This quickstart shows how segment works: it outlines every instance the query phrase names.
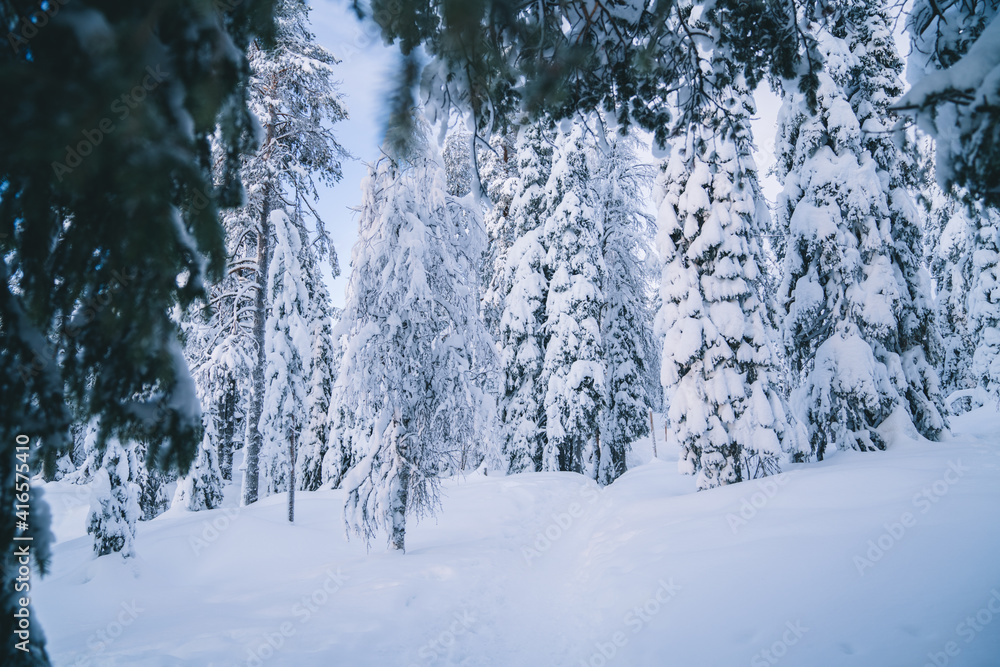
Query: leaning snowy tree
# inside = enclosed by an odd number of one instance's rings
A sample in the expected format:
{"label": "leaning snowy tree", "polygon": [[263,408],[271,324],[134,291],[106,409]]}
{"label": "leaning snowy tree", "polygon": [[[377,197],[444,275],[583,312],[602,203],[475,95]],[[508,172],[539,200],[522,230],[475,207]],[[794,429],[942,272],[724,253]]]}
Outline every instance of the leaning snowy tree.
{"label": "leaning snowy tree", "polygon": [[349,429],[335,427],[355,444],[355,465],[342,485],[347,491],[345,518],[348,530],[369,539],[386,528],[393,549],[405,550],[406,516],[436,509],[440,474],[456,467],[463,450],[474,445],[476,414],[482,394],[474,382],[473,349],[488,346],[486,333],[479,318],[476,273],[479,246],[477,228],[461,228],[457,223],[465,217],[446,193],[445,173],[439,158],[421,130],[407,144],[406,154],[386,154],[371,168],[363,189],[359,238],[352,254],[352,272],[341,326],[349,337],[335,397],[350,415]]}
{"label": "leaning snowy tree", "polygon": [[[272,31],[271,0],[218,3],[74,0],[59,7],[58,20],[35,26],[29,18],[40,10],[34,0],[0,1],[0,24],[18,38],[0,53],[0,80],[9,93],[0,97],[0,368],[0,543],[12,545],[15,534],[15,446],[29,442],[32,471],[48,470],[70,446],[71,405],[82,422],[101,414],[100,449],[112,439],[148,442],[147,463],[186,470],[195,456],[202,428],[194,387],[182,355],[170,307],[203,298],[206,280],[219,279],[225,265],[224,241],[216,207],[239,203],[238,156],[249,149],[252,123],[245,105],[246,64],[242,56],[253,31],[266,43]],[[43,634],[35,616],[24,652],[15,646],[12,621],[19,604],[13,581],[17,568],[11,548],[0,557],[0,614],[4,636],[0,664],[49,665]],[[33,551],[40,570],[46,568],[48,525],[46,505],[31,491]],[[218,184],[212,184],[209,141],[225,109],[219,134],[224,164]],[[114,103],[125,95],[131,104],[124,118]]]}
{"label": "leaning snowy tree", "polygon": [[[305,224],[300,211],[310,211],[316,226],[317,243],[308,244],[319,260],[329,257],[334,276],[339,274],[336,255],[327,237],[322,220],[310,203],[318,197],[317,184],[323,183],[331,185],[341,178],[340,160],[347,156],[334,137],[330,125],[347,117],[346,111],[336,90],[334,67],[337,62],[333,55],[317,45],[308,27],[309,6],[300,0],[282,0],[275,6],[276,28],[275,45],[253,42],[248,53],[251,68],[250,87],[251,107],[264,132],[264,140],[258,152],[244,161],[243,176],[248,195],[244,207],[234,214],[241,217],[245,229],[256,238],[256,256],[238,265],[248,279],[254,281],[254,363],[252,375],[252,396],[246,421],[247,439],[245,450],[242,504],[256,502],[259,494],[261,449],[266,445],[259,426],[264,418],[267,366],[266,322],[270,306],[267,282],[276,239],[270,220],[272,212],[281,209],[293,215],[296,224]],[[323,277],[317,275],[310,284],[319,284]],[[309,262],[307,267],[318,267],[318,262]]]}
{"label": "leaning snowy tree", "polygon": [[902,62],[895,50],[887,9],[877,0],[839,5],[819,34],[827,68],[819,75],[818,106],[813,112],[800,93],[789,92],[785,95],[778,141],[779,169],[785,183],[777,214],[787,231],[784,276],[779,292],[785,309],[784,336],[787,354],[802,382],[795,401],[808,428],[812,456],[821,459],[829,446],[866,451],[886,447],[876,428],[894,410],[902,407],[924,437],[935,438],[946,428],[937,374],[933,366],[939,343],[929,298],[928,279],[920,265],[922,222],[908,190],[915,186],[913,163],[897,148],[889,131],[896,122],[888,106],[902,91]]}

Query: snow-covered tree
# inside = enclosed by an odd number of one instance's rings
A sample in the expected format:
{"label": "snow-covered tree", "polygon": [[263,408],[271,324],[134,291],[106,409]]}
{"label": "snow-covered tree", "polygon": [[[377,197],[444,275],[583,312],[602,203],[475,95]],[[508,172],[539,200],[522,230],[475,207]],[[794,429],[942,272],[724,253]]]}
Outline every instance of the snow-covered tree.
{"label": "snow-covered tree", "polygon": [[972,259],[974,278],[969,298],[969,315],[974,344],[971,372],[979,387],[993,404],[1000,404],[1000,213],[997,209],[976,204],[972,210],[977,223],[974,251]]}
{"label": "snow-covered tree", "polygon": [[292,462],[289,456],[289,442],[301,440],[301,432],[307,425],[308,371],[311,367],[312,340],[309,323],[310,298],[303,273],[302,258],[304,251],[298,229],[284,211],[276,210],[270,215],[270,224],[275,240],[269,269],[267,302],[269,307],[264,336],[266,359],[262,415],[258,430],[264,440],[260,454],[260,492],[266,495],[288,490]]}
{"label": "snow-covered tree", "polygon": [[795,447],[795,430],[789,423],[783,398],[779,390],[777,340],[761,270],[764,260],[762,237],[769,225],[752,158],[749,119],[754,111],[752,99],[738,77],[731,86],[728,105],[709,128],[691,128],[679,140],[661,174],[658,212],[660,256],[664,262],[657,327],[663,337],[662,375],[669,429],[681,448],[679,467],[685,474],[696,474],[699,490],[776,473],[782,451]]}
{"label": "snow-covered tree", "polygon": [[[268,446],[258,426],[280,417],[265,414],[265,395],[269,372],[266,326],[270,311],[268,283],[272,258],[279,236],[271,227],[272,211],[281,210],[293,217],[296,224],[304,224],[303,211],[311,211],[316,225],[316,257],[322,259],[329,253],[334,276],[338,273],[336,256],[329,244],[323,223],[309,202],[317,199],[317,183],[333,184],[341,178],[340,162],[345,153],[333,136],[329,125],[347,117],[336,87],[334,73],[335,57],[316,44],[308,25],[309,5],[299,0],[283,0],[275,6],[276,27],[275,44],[267,50],[258,42],[251,45],[248,55],[251,68],[250,93],[251,108],[263,129],[264,140],[256,155],[244,161],[243,176],[247,189],[247,203],[237,214],[244,220],[242,233],[256,239],[256,255],[241,266],[248,280],[254,281],[254,358],[251,399],[246,422],[248,439],[245,451],[245,468],[242,498],[244,504],[255,502],[259,492],[262,447]],[[263,482],[271,489],[276,479],[269,478]],[[278,471],[272,467],[267,470],[268,476]],[[303,376],[310,370],[307,364],[303,369]]]}
{"label": "snow-covered tree", "polygon": [[509,473],[541,469],[542,453],[546,440],[543,398],[546,388],[541,379],[545,350],[545,310],[548,293],[548,280],[545,273],[545,248],[543,244],[543,226],[547,213],[546,188],[552,164],[552,137],[542,126],[528,125],[522,128],[508,158],[515,163],[509,167],[506,161],[487,171],[489,193],[495,204],[488,218],[490,241],[499,244],[484,300],[488,323],[492,321],[498,350],[501,377],[498,410],[501,426],[500,455]]}
{"label": "snow-covered tree", "polygon": [[135,447],[135,455],[138,461],[136,482],[140,490],[139,500],[140,514],[139,519],[143,521],[151,520],[165,511],[171,505],[166,486],[176,479],[176,474],[163,470],[160,466],[154,465],[150,466],[146,460],[148,448],[144,442],[136,442]]}
{"label": "snow-covered tree", "polygon": [[651,243],[655,229],[654,220],[645,210],[652,178],[651,171],[639,164],[637,156],[638,142],[632,137],[620,136],[608,139],[606,147],[592,146],[592,185],[596,218],[601,221],[600,253],[606,268],[602,288],[604,297],[600,317],[600,334],[603,346],[602,355],[606,376],[604,406],[600,416],[600,441],[598,483],[608,484],[625,472],[627,455],[634,441],[650,433],[648,412],[657,401],[653,397],[659,394],[659,353],[652,329],[650,288],[653,282],[654,255]]}
{"label": "snow-covered tree", "polygon": [[[944,192],[934,184],[928,184],[925,199],[927,207],[928,232],[931,237],[928,249],[928,261],[936,289],[935,316],[942,333],[943,350],[940,356],[939,371],[943,395],[947,396],[957,391],[968,392],[976,387],[977,380],[972,370],[972,359],[975,348],[975,334],[969,314],[969,300],[976,277],[974,270],[974,254],[977,235],[977,227],[967,203],[953,192]],[[966,409],[972,406],[971,395],[961,399]],[[954,403],[948,406],[951,410],[957,409]]]}
{"label": "snow-covered tree", "polygon": [[93,548],[97,557],[119,552],[125,558],[135,556],[134,544],[136,525],[141,513],[139,505],[140,487],[133,481],[137,478],[139,463],[135,454],[135,446],[125,446],[115,438],[110,438],[103,449],[101,466],[95,473],[91,489],[90,511],[88,517],[87,532],[94,537]]}
{"label": "snow-covered tree", "polygon": [[473,445],[477,435],[474,428],[481,392],[474,383],[473,350],[487,337],[479,318],[476,284],[478,254],[469,250],[480,245],[468,237],[477,230],[458,225],[464,216],[447,194],[443,166],[424,135],[411,141],[405,154],[386,155],[371,168],[363,189],[359,237],[352,255],[352,273],[341,327],[348,339],[335,399],[351,416],[350,423],[335,428],[350,431],[349,439],[356,448],[355,465],[342,484],[347,491],[345,518],[349,530],[371,539],[380,529],[388,529],[392,548],[404,550],[406,517],[435,509],[440,475],[456,466],[464,449]]}
{"label": "snow-covered tree", "polygon": [[578,471],[596,480],[599,466],[599,414],[603,410],[606,391],[600,321],[603,298],[602,285],[606,271],[601,251],[601,240],[605,232],[593,199],[587,147],[582,123],[576,123],[557,143],[545,192],[545,216],[541,236],[546,252],[544,266],[548,284],[545,306],[545,346],[539,388],[544,389],[545,438],[539,467],[543,470]]}
{"label": "snow-covered tree", "polygon": [[487,244],[481,268],[481,283],[483,287],[482,311],[484,321],[489,331],[496,339],[500,339],[500,322],[504,298],[509,287],[509,276],[504,277],[504,269],[509,251],[513,243],[514,225],[511,217],[512,203],[521,186],[517,165],[516,134],[503,134],[490,138],[489,149],[481,149],[479,153],[480,175],[483,188],[486,194],[487,206],[483,216],[483,224],[487,239]]}
{"label": "snow-covered tree", "polygon": [[907,74],[912,87],[897,105],[915,115],[921,128],[936,140],[936,176],[945,188],[955,185],[993,206],[1000,205],[996,176],[1000,167],[1000,113],[995,102],[997,78],[1000,74],[1000,54],[995,47],[1000,38],[1000,23],[996,19],[1000,6],[996,0],[915,0],[905,23],[912,47]]}
{"label": "snow-covered tree", "polygon": [[224,497],[221,474],[219,468],[215,446],[219,436],[212,431],[215,420],[210,417],[197,458],[188,473],[179,480],[171,506],[182,507],[190,511],[212,510],[220,507]]}
{"label": "snow-covered tree", "polygon": [[[308,287],[310,296],[309,321],[311,344],[311,368],[306,403],[307,420],[300,442],[296,476],[298,488],[309,491],[317,490],[323,482],[323,461],[329,449],[330,421],[329,416],[334,385],[339,369],[341,354],[333,335],[334,320],[339,318],[339,309],[331,307],[326,286],[322,282]],[[313,274],[307,272],[307,277]]]}
{"label": "snow-covered tree", "polygon": [[888,133],[894,122],[888,105],[902,90],[898,75],[903,65],[894,47],[886,9],[876,0],[861,0],[837,6],[829,24],[818,33],[827,68],[819,74],[816,112],[812,111],[801,93],[786,91],[778,143],[779,171],[785,183],[778,207],[779,220],[787,230],[784,276],[779,292],[785,312],[784,339],[789,359],[802,378],[797,401],[808,430],[812,455],[821,459],[829,446],[861,450],[882,449],[886,445],[875,429],[898,406],[906,410],[921,433],[934,439],[945,427],[938,377],[932,364],[936,332],[929,300],[929,280],[920,266],[922,223],[907,190],[913,186],[912,166],[905,161]]}

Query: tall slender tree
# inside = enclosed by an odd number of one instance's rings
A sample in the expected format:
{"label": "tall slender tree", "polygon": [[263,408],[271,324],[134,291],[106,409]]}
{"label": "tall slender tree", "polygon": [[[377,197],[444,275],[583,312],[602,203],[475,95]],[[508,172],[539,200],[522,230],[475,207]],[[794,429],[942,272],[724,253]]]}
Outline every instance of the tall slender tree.
{"label": "tall slender tree", "polygon": [[[543,243],[543,224],[547,214],[546,185],[552,167],[552,135],[541,126],[529,125],[522,128],[513,147],[514,166],[505,168],[516,173],[513,182],[509,172],[487,181],[494,190],[495,206],[488,220],[491,239],[500,242],[485,297],[487,322],[492,322],[498,347],[501,380],[498,410],[501,424],[501,457],[509,473],[540,469],[545,441],[544,386],[541,379],[545,350],[545,310],[549,284],[545,271],[545,249]],[[509,207],[504,215],[501,208],[509,195]]]}
{"label": "tall slender tree", "polygon": [[601,252],[601,240],[605,232],[590,189],[591,174],[583,125],[578,123],[558,141],[546,189],[546,215],[542,230],[548,291],[545,304],[545,349],[539,384],[544,390],[545,436],[539,469],[580,472],[596,480],[599,466],[599,415],[604,408],[606,391],[600,319],[604,297],[602,286],[606,270]]}
{"label": "tall slender tree", "polygon": [[[264,132],[264,140],[258,152],[243,164],[243,176],[248,185],[247,203],[240,213],[256,238],[256,258],[246,264],[248,279],[255,280],[253,337],[255,343],[251,398],[248,415],[242,502],[248,505],[256,500],[259,493],[260,457],[265,440],[259,428],[264,415],[267,374],[266,320],[269,309],[267,284],[276,236],[271,224],[271,213],[277,209],[315,211],[309,202],[317,198],[317,183],[334,183],[341,178],[340,161],[346,154],[334,137],[330,125],[345,118],[346,111],[336,90],[334,75],[335,58],[316,43],[308,27],[308,5],[300,0],[281,0],[275,8],[277,30],[273,47],[255,41],[248,52],[251,68],[250,91],[251,106]],[[332,253],[320,216],[313,215],[320,241],[319,254]],[[337,275],[336,255],[331,255],[331,265]]]}
{"label": "tall slender tree", "polygon": [[388,530],[391,548],[405,550],[406,516],[433,510],[437,506],[438,478],[445,470],[454,469],[463,450],[474,442],[479,390],[475,385],[475,358],[471,352],[487,337],[479,316],[476,283],[478,255],[468,251],[477,245],[469,236],[478,228],[461,226],[465,212],[455,210],[457,203],[447,195],[444,168],[425,136],[410,140],[404,153],[388,154],[371,168],[364,189],[359,238],[353,253],[351,278],[342,327],[349,337],[335,397],[352,416],[345,429],[356,446],[355,465],[342,485],[347,489],[345,516],[348,529],[370,539],[383,528]]}
{"label": "tall slender tree", "polygon": [[598,142],[591,149],[593,160],[591,186],[594,192],[595,214],[603,231],[600,241],[600,253],[606,269],[602,285],[603,300],[599,320],[606,379],[603,406],[600,416],[600,439],[598,483],[607,485],[626,471],[628,453],[634,441],[650,433],[649,411],[656,402],[654,398],[659,392],[659,353],[652,329],[651,294],[655,264],[651,241],[654,235],[655,221],[645,210],[652,181],[652,171],[637,161],[638,142],[632,136],[609,137],[603,149]]}

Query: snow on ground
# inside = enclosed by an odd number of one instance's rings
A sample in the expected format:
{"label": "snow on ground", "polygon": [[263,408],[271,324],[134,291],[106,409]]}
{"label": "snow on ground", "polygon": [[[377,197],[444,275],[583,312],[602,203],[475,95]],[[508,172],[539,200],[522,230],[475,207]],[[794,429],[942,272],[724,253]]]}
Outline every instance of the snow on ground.
{"label": "snow on ground", "polygon": [[649,441],[637,447],[633,469],[605,490],[569,472],[503,477],[477,475],[447,481],[440,515],[410,526],[405,556],[343,536],[340,490],[298,494],[296,524],[287,524],[283,495],[239,510],[237,487],[230,487],[227,508],[197,514],[173,510],[139,527],[136,559],[124,563],[117,555],[95,559],[85,529],[87,490],[61,483],[46,484],[57,538],[52,574],[37,584],[34,602],[55,665],[344,666],[658,667],[800,666],[1000,666],[1000,416],[983,410],[954,420],[955,437],[946,443],[915,442],[900,429],[887,428],[892,445],[886,453],[839,453],[820,464],[795,465],[778,477],[693,494],[693,479],[676,473],[677,449],[665,446],[659,429],[659,460],[650,461]]}

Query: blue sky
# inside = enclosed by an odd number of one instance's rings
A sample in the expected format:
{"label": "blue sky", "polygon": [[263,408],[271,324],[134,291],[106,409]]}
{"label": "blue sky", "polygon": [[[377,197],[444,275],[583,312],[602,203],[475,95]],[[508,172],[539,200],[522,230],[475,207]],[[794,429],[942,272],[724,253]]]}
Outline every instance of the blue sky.
{"label": "blue sky", "polygon": [[396,49],[385,47],[374,26],[363,26],[351,12],[349,0],[310,0],[312,26],[318,42],[342,61],[336,71],[341,83],[340,90],[350,114],[349,120],[337,124],[334,129],[339,142],[357,158],[343,163],[343,179],[334,187],[321,189],[317,209],[323,217],[339,255],[342,275],[330,283],[333,305],[343,307],[351,250],[357,235],[357,219],[350,207],[359,206],[361,199],[361,183],[366,174],[366,164],[377,158],[384,128],[383,100],[389,87],[389,78],[394,68]]}

